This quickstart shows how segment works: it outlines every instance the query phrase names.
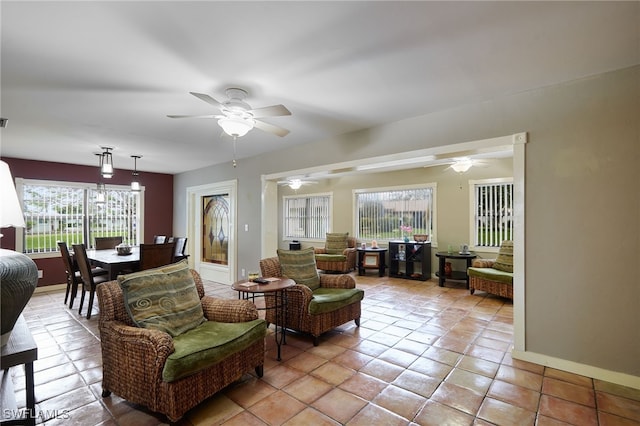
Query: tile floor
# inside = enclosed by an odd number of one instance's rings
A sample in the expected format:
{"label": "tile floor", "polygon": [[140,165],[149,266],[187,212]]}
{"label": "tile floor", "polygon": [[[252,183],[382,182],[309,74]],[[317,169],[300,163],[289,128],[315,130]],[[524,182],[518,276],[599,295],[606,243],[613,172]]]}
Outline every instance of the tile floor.
{"label": "tile floor", "polygon": [[[510,352],[513,330],[511,301],[481,293],[471,296],[462,286],[440,288],[435,281],[424,282],[356,275],[358,285],[366,291],[360,328],[351,322],[322,337],[320,345],[315,348],[308,337],[289,334],[281,362],[276,361],[273,336],[268,336],[264,376],[261,380],[250,374],[187,413],[179,425],[440,425],[640,425],[640,391],[538,365],[511,359]],[[97,301],[91,321],[63,306],[63,292],[36,293],[23,313],[38,344],[39,358],[35,365],[35,374],[38,423],[49,425],[158,425],[167,420],[114,396],[104,399],[100,396],[101,368]],[[24,371],[20,368],[11,368],[18,403],[24,406]],[[207,282],[207,294],[234,299],[237,295],[226,286]]]}

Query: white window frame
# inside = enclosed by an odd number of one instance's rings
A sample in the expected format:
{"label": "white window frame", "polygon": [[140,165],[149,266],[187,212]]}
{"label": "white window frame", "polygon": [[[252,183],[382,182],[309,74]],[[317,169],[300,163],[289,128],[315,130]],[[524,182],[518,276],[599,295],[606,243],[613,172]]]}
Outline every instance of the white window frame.
{"label": "white window frame", "polygon": [[[426,183],[385,187],[353,189],[352,199],[353,211],[353,224],[354,236],[359,240],[363,239],[359,233],[360,226],[359,223],[359,208],[357,202],[357,194],[374,192],[399,191],[417,189],[431,189],[431,230],[427,231],[432,247],[437,247],[437,183],[433,182]],[[398,236],[387,239],[378,239],[377,242],[386,245],[388,241],[402,238],[400,234]]]}
{"label": "white window frame", "polygon": [[[15,181],[17,193],[21,206],[24,206],[23,194],[25,185],[34,186],[56,186],[86,190],[90,193],[98,188],[96,183],[61,181],[16,178]],[[136,225],[136,239],[138,242],[143,241],[144,235],[144,198],[145,187],[141,185],[141,189],[138,195],[137,211],[138,221]],[[24,253],[25,249],[24,241],[25,235],[25,228],[16,228],[15,237],[15,246],[17,252]],[[25,253],[29,257],[34,259],[55,257],[59,256],[58,248],[54,251]],[[105,190],[130,191],[130,186],[126,185],[105,185]],[[93,200],[88,200],[85,195],[85,203],[93,202]],[[89,214],[87,209],[85,216]],[[85,239],[90,237],[85,235]]]}
{"label": "white window frame", "polygon": [[[311,241],[324,241],[326,237],[325,232],[332,232],[333,226],[333,192],[324,192],[322,193],[314,193],[308,194],[283,196],[282,213],[282,237],[284,241],[289,241],[293,240],[310,242]],[[306,235],[303,237],[289,235],[289,228],[287,222],[289,218],[287,212],[287,204],[289,200],[296,199],[310,199],[313,198],[328,198],[328,204],[327,208],[328,214],[327,227],[326,231],[321,232],[321,235],[313,236]]]}
{"label": "white window frame", "polygon": [[[476,201],[476,186],[480,185],[501,184],[514,184],[514,180],[512,177],[498,178],[475,180],[468,180],[469,188],[469,236],[470,248],[479,251],[491,253],[498,253],[499,249],[499,246],[480,246],[476,245],[476,239],[477,233],[476,224],[477,226],[476,215],[477,208]],[[515,195],[512,190],[512,198],[515,203]]]}

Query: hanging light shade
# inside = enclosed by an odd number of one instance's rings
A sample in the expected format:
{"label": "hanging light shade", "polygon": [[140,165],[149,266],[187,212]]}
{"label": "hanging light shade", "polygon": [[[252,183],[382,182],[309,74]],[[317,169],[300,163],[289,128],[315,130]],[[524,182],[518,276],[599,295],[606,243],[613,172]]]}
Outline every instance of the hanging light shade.
{"label": "hanging light shade", "polygon": [[234,116],[227,116],[218,120],[218,124],[224,131],[224,132],[230,136],[241,137],[247,134],[251,130],[253,129],[254,124],[254,120],[250,118],[245,118]]}
{"label": "hanging light shade", "polygon": [[132,173],[131,191],[134,192],[140,192],[141,190],[141,186],[139,180],[139,174],[137,170],[137,159],[141,158],[143,156],[133,155],[130,157],[134,158],[134,170]]}
{"label": "hanging light shade", "polygon": [[106,201],[106,195],[105,184],[103,183],[97,183],[97,188],[95,204],[104,204]]}
{"label": "hanging light shade", "polygon": [[112,154],[110,151],[114,148],[106,147],[101,147],[104,151],[100,157],[100,167],[101,177],[109,179],[113,177],[114,171]]}

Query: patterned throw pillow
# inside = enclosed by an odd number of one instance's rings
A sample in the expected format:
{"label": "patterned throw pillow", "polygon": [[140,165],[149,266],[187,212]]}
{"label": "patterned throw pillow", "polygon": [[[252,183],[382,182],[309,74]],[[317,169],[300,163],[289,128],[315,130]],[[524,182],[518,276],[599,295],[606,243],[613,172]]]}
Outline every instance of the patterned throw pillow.
{"label": "patterned throw pillow", "polygon": [[348,248],[348,238],[349,232],[345,233],[326,233],[326,237],[325,248],[327,254],[337,254],[342,255],[345,249]]}
{"label": "patterned throw pillow", "polygon": [[277,251],[280,264],[283,275],[293,280],[298,284],[307,285],[312,291],[320,287],[320,280],[316,266],[314,249],[310,247],[302,250],[284,250],[278,249]]}
{"label": "patterned throw pillow", "polygon": [[497,258],[493,265],[493,268],[501,271],[513,273],[513,241],[507,240],[502,242],[499,251]]}
{"label": "patterned throw pillow", "polygon": [[119,276],[118,280],[123,292],[125,308],[135,324],[140,327],[159,330],[167,333],[174,337],[179,335],[200,325],[205,321],[203,310],[196,286],[186,261],[182,261],[176,264]]}

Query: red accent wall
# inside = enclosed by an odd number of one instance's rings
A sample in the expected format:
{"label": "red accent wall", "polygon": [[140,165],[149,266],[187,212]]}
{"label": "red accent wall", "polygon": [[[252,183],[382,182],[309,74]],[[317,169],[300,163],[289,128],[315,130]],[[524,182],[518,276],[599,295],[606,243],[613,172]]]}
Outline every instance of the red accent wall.
{"label": "red accent wall", "polygon": [[[140,172],[140,182],[145,188],[144,211],[144,243],[152,243],[155,234],[172,235],[173,215],[173,175],[147,172]],[[100,181],[98,166],[87,166],[2,157],[8,165],[14,178],[49,180],[91,183]],[[41,259],[34,259],[39,270],[43,270],[43,277],[38,282],[39,287],[48,285],[65,283],[66,279],[61,257]],[[116,168],[113,178],[104,181],[109,184],[130,185],[132,170]],[[15,230],[11,228],[1,228],[0,233],[4,234],[0,241],[1,248],[15,249]]]}

